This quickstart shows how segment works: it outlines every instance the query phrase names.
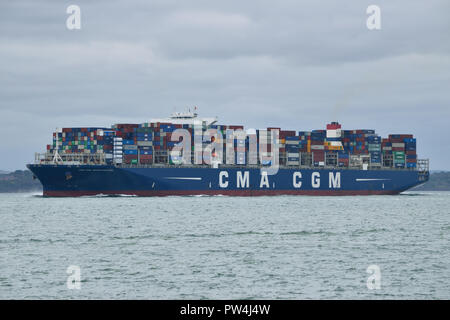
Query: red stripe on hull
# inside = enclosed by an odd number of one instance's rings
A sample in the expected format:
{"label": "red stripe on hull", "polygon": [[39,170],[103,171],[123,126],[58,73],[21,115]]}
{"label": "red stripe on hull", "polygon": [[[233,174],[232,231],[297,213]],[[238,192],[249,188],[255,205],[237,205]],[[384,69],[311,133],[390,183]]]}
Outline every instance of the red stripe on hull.
{"label": "red stripe on hull", "polygon": [[140,191],[44,191],[43,195],[47,197],[75,197],[84,196],[107,195],[128,195],[148,197],[155,196],[182,196],[203,195],[248,196],[267,196],[290,195],[326,196],[342,196],[365,195],[392,195],[399,194],[401,191],[385,190],[158,190],[142,190]]}

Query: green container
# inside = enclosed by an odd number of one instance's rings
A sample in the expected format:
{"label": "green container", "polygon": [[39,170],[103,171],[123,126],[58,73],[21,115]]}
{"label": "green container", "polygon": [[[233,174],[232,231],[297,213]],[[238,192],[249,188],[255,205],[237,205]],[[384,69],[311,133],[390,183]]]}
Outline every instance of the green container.
{"label": "green container", "polygon": [[405,161],[405,154],[404,152],[396,151],[394,152],[393,153],[393,157],[394,163],[404,163]]}
{"label": "green container", "polygon": [[134,159],[132,161],[131,159],[131,164],[137,164],[138,162],[138,160]]}

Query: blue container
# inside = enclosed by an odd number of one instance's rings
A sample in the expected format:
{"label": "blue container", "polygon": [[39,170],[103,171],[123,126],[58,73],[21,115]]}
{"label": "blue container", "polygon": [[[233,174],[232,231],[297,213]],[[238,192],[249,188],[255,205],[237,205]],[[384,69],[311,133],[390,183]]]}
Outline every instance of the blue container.
{"label": "blue container", "polygon": [[139,137],[138,136],[137,141],[152,141],[152,138],[150,137]]}
{"label": "blue container", "polygon": [[406,163],[408,169],[409,168],[415,168],[417,166],[416,163]]}
{"label": "blue container", "polygon": [[122,152],[126,155],[137,155],[138,153],[138,151],[136,150],[125,150]]}
{"label": "blue container", "polygon": [[154,152],[150,149],[151,150],[146,149],[148,150],[139,149],[139,154],[146,155],[152,155],[153,153]]}
{"label": "blue container", "polygon": [[300,146],[296,145],[286,145],[286,152],[298,152],[300,150]]}
{"label": "blue container", "polygon": [[381,137],[379,136],[369,136],[368,138],[367,136],[367,141],[369,141],[369,143],[377,143],[377,144],[381,143]]}

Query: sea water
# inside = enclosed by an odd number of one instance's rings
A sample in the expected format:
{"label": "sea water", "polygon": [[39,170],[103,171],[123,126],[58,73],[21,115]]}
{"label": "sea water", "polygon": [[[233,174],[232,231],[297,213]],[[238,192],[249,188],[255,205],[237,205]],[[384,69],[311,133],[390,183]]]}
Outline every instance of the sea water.
{"label": "sea water", "polygon": [[450,299],[450,192],[409,192],[397,196],[358,196],[336,197],[283,196],[269,197],[227,197],[223,196],[146,198],[122,197],[45,198],[38,194],[0,194],[0,299],[283,299]]}

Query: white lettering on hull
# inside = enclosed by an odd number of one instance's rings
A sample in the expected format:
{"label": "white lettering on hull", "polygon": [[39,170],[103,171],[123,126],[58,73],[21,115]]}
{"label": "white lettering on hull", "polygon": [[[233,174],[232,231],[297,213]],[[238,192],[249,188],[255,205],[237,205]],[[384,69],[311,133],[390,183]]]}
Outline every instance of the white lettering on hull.
{"label": "white lettering on hull", "polygon": [[260,188],[266,187],[264,188],[270,188],[268,176],[267,172],[264,171],[261,173]]}
{"label": "white lettering on hull", "polygon": [[237,188],[249,188],[249,179],[250,181],[249,175],[249,171],[245,171],[243,176],[242,171],[237,171]]}
{"label": "white lettering on hull", "polygon": [[296,188],[301,188],[302,184],[302,182],[298,180],[302,178],[302,173],[300,172],[294,172],[293,175],[293,187]]}
{"label": "white lettering on hull", "polygon": [[340,172],[336,172],[335,175],[333,172],[329,172],[329,188],[341,188],[341,177]]}
{"label": "white lettering on hull", "polygon": [[[238,170],[236,173],[236,188],[250,188],[250,172],[248,171],[243,172]],[[341,189],[341,172],[329,172],[329,183],[328,185],[329,189]],[[302,172],[298,171],[294,171],[292,175],[292,184],[293,188],[298,189],[303,186],[302,178],[303,178]],[[229,188],[229,183],[228,179],[230,174],[226,171],[220,171],[219,176],[219,188]],[[320,173],[316,171],[311,173],[311,187],[314,189],[320,188],[321,184],[321,180]],[[270,184],[267,172],[262,172],[261,175],[259,187],[260,189],[265,188],[270,188]],[[356,181],[384,180],[389,180],[387,179],[356,179]],[[274,189],[275,187],[275,182],[272,182]],[[192,178],[185,178],[188,179],[194,179]]]}
{"label": "white lettering on hull", "polygon": [[228,186],[228,181],[224,181],[223,177],[224,178],[228,178],[228,172],[226,171],[221,171],[219,174],[219,184],[220,188],[227,188]]}
{"label": "white lettering on hull", "polygon": [[311,176],[311,182],[312,188],[319,188],[320,186],[320,173],[318,172],[313,172]]}

